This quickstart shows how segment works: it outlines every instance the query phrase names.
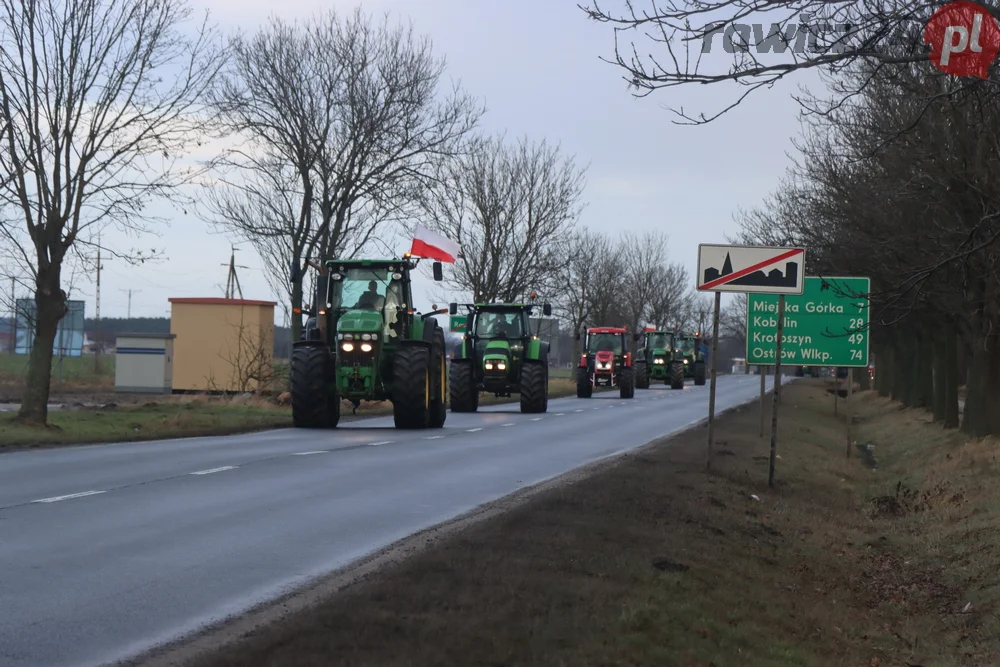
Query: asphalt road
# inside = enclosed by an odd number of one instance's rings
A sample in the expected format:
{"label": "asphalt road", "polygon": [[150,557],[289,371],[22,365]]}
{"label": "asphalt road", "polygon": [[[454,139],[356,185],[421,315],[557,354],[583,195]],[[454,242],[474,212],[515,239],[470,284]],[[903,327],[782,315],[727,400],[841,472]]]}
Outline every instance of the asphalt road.
{"label": "asphalt road", "polygon": [[[488,407],[475,414],[449,414],[444,430],[413,432],[394,430],[389,417],[353,422],[340,429],[318,433],[288,429],[251,435],[67,448],[0,455],[0,665],[7,667],[54,667],[101,664],[123,659],[277,596],[397,540],[520,489],[692,425],[707,415],[708,387],[689,386],[678,392],[659,385],[622,401],[616,392],[550,401],[547,415],[522,415],[514,405]],[[716,400],[720,411],[755,398],[760,388],[757,376],[720,376]]]}

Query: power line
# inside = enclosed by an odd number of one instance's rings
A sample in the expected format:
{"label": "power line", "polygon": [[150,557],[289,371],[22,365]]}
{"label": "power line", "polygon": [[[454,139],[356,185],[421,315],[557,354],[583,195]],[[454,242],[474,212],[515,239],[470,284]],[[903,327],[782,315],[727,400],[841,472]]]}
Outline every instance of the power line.
{"label": "power line", "polygon": [[135,290],[131,288],[127,289],[123,288],[119,288],[119,291],[123,292],[127,292],[128,296],[127,314],[127,318],[131,320],[131,308],[132,296],[133,292],[138,293],[143,290]]}

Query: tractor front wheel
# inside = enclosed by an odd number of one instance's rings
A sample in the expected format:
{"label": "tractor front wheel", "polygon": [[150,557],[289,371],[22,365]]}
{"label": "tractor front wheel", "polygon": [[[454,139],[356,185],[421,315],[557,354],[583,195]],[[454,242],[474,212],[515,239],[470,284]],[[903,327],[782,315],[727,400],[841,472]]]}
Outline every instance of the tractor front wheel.
{"label": "tractor front wheel", "polygon": [[293,425],[298,428],[333,428],[338,425],[340,413],[340,402],[338,396],[327,394],[327,386],[332,365],[331,355],[327,347],[315,346],[294,347],[291,363],[291,397]]}
{"label": "tractor front wheel", "polygon": [[478,408],[479,393],[475,384],[474,369],[472,363],[467,360],[452,360],[450,375],[450,404],[452,412],[476,412]]}
{"label": "tractor front wheel", "polygon": [[589,374],[586,368],[578,366],[576,375],[577,391],[577,398],[591,398],[593,391],[593,386],[591,383]]}
{"label": "tractor front wheel", "polygon": [[670,367],[670,373],[669,382],[672,389],[683,389],[684,385],[684,367],[682,362],[676,361],[672,361]]}
{"label": "tractor front wheel", "polygon": [[626,367],[621,370],[618,380],[620,391],[620,397],[628,399],[634,397],[636,385],[635,374],[634,368]]}
{"label": "tractor front wheel", "polygon": [[706,365],[704,361],[696,361],[694,369],[694,384],[700,386],[706,384]]}
{"label": "tractor front wheel", "polygon": [[650,380],[648,363],[645,361],[640,361],[635,363],[635,370],[636,388],[641,389],[648,389],[650,386]]}
{"label": "tractor front wheel", "polygon": [[548,391],[547,380],[547,367],[540,363],[526,361],[522,363],[520,382],[520,408],[522,413],[541,413],[546,412]]}
{"label": "tractor front wheel", "polygon": [[393,385],[392,396],[394,423],[396,428],[407,429],[418,429],[427,428],[430,424],[430,402],[432,391],[430,372],[430,350],[422,347],[401,347],[395,354],[393,366]]}

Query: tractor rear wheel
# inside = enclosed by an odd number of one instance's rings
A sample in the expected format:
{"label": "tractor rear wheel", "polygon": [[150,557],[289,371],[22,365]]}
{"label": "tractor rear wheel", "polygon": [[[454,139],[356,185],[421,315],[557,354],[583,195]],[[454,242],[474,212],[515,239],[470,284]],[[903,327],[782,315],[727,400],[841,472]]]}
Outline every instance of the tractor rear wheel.
{"label": "tractor rear wheel", "polygon": [[392,396],[394,423],[396,428],[407,429],[418,429],[427,428],[430,424],[430,400],[431,396],[430,369],[430,350],[422,347],[401,347],[396,352],[393,363],[393,383]]}
{"label": "tractor rear wheel", "polygon": [[522,363],[520,382],[520,408],[522,413],[542,413],[547,411],[548,384],[547,379],[547,367],[540,363],[526,361]]}
{"label": "tractor rear wheel", "polygon": [[621,370],[618,379],[621,398],[633,398],[635,393],[635,373],[634,369],[630,367],[626,367]]}
{"label": "tractor rear wheel", "polygon": [[694,384],[700,386],[706,384],[706,365],[704,361],[696,361],[694,368]]}
{"label": "tractor rear wheel", "polygon": [[645,361],[640,361],[635,363],[634,369],[635,367],[636,388],[641,389],[648,389],[650,386],[650,380],[648,363]]}
{"label": "tractor rear wheel", "polygon": [[591,383],[589,374],[586,368],[578,367],[576,376],[577,390],[577,398],[591,398],[593,391],[593,386]]}
{"label": "tractor rear wheel", "polygon": [[298,428],[333,428],[338,425],[340,413],[340,401],[336,395],[330,396],[327,392],[327,384],[332,366],[332,360],[328,348],[319,346],[294,347],[291,363],[291,397],[293,425]]}
{"label": "tractor rear wheel", "polygon": [[668,381],[670,384],[672,389],[683,389],[684,385],[684,367],[682,362],[674,361],[670,365],[670,376]]}
{"label": "tractor rear wheel", "polygon": [[450,404],[452,412],[476,412],[478,408],[479,393],[475,384],[474,369],[470,360],[452,360],[450,372]]}
{"label": "tractor rear wheel", "polygon": [[431,370],[434,374],[431,382],[432,394],[430,406],[429,424],[431,428],[441,428],[445,424],[447,413],[447,372],[446,349],[443,331],[442,327],[437,327],[434,336],[433,354]]}

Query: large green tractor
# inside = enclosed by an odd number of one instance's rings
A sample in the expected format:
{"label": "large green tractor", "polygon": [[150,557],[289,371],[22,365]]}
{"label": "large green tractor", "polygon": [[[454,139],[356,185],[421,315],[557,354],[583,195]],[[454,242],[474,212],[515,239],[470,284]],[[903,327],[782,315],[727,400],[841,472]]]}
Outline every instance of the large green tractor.
{"label": "large green tractor", "polygon": [[[411,429],[442,427],[446,419],[447,369],[444,331],[433,316],[448,311],[444,310],[421,314],[414,310],[411,288],[411,274],[418,262],[407,255],[402,259],[370,260],[329,260],[320,267],[319,287],[312,309],[304,309],[311,322],[302,340],[294,342],[291,365],[292,414],[294,426],[308,428],[334,428],[339,423],[341,400],[349,400],[356,409],[362,401],[392,401],[395,427]],[[441,263],[434,262],[434,280],[442,280]],[[292,280],[302,274],[297,262],[292,268]]]}
{"label": "large green tractor", "polygon": [[[450,403],[452,412],[475,412],[478,408],[480,392],[486,392],[508,397],[515,393],[520,393],[520,410],[525,413],[542,413],[547,411],[548,395],[548,358],[550,343],[542,340],[530,330],[530,317],[536,304],[462,304],[469,312],[466,330],[460,349],[451,362],[450,377]],[[457,313],[460,304],[452,303],[449,310],[453,316]],[[551,315],[551,305],[546,303],[542,306],[544,315]]]}
{"label": "large green tractor", "polygon": [[698,334],[693,335],[678,335],[675,340],[676,344],[675,348],[678,356],[682,362],[685,379],[693,377],[695,385],[706,385],[706,377],[707,356],[701,348],[701,340]]}
{"label": "large green tractor", "polygon": [[639,348],[636,353],[635,368],[636,388],[648,389],[652,381],[660,381],[670,385],[672,389],[682,389],[685,381],[685,365],[681,356],[676,332],[665,330],[661,331],[646,331],[642,336]]}

